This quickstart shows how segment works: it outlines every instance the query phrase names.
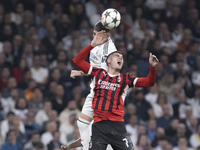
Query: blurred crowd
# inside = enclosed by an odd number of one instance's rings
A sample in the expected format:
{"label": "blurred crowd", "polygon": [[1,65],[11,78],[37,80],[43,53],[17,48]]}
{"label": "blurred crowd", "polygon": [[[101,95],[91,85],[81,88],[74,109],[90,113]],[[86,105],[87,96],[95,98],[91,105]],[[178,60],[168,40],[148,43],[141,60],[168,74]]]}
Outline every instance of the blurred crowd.
{"label": "blurred crowd", "polygon": [[111,30],[110,36],[115,44],[117,49],[123,53],[125,62],[121,73],[128,72],[135,76],[142,77],[147,76],[150,69],[148,58],[150,52],[158,57],[160,61],[157,67],[157,77],[155,87],[139,89],[133,88],[128,94],[125,103],[125,121],[127,130],[137,150],[200,150],[200,45],[200,19],[199,15],[200,5],[200,0],[0,0],[0,36],[0,140],[1,150],[59,150],[60,144],[69,144],[80,137],[76,122],[89,90],[90,78],[85,76],[74,79],[70,78],[70,69],[77,69],[72,62],[72,59],[81,49],[90,44],[92,38],[94,24],[99,20],[103,11],[108,8],[115,8],[121,13],[121,24],[116,28]]}

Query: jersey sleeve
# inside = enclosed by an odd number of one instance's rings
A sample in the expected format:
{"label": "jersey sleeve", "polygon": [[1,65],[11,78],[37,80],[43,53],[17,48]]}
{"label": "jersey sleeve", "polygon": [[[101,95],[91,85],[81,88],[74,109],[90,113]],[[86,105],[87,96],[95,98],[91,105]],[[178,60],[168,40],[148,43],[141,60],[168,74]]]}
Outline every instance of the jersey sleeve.
{"label": "jersey sleeve", "polygon": [[137,82],[137,78],[133,76],[129,73],[127,73],[127,83],[129,86],[130,87],[134,87],[135,85],[136,80]]}
{"label": "jersey sleeve", "polygon": [[93,67],[91,64],[89,70],[87,74],[91,75],[92,76],[96,76],[98,72],[100,69],[96,67]]}
{"label": "jersey sleeve", "polygon": [[133,87],[150,87],[154,85],[155,84],[156,76],[156,68],[152,67],[151,66],[150,71],[147,77],[145,78],[138,78],[133,76],[129,73],[128,72],[128,77],[127,81],[129,86],[131,87],[135,86]]}

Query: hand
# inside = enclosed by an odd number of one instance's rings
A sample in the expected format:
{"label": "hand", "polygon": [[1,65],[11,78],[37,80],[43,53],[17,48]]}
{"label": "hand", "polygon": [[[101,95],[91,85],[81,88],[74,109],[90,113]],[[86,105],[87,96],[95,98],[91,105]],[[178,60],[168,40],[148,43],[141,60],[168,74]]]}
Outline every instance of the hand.
{"label": "hand", "polygon": [[97,32],[97,33],[91,43],[92,46],[94,47],[102,44],[106,42],[107,41],[109,36],[107,35],[105,31],[101,30],[103,31]]}
{"label": "hand", "polygon": [[155,67],[159,62],[159,61],[155,55],[152,55],[152,53],[150,53],[149,60],[150,65],[153,67]]}
{"label": "hand", "polygon": [[70,150],[68,146],[64,145],[61,145],[60,149],[63,150]]}
{"label": "hand", "polygon": [[81,76],[83,72],[81,71],[75,70],[71,70],[71,72],[70,77],[74,79],[77,77],[75,76]]}

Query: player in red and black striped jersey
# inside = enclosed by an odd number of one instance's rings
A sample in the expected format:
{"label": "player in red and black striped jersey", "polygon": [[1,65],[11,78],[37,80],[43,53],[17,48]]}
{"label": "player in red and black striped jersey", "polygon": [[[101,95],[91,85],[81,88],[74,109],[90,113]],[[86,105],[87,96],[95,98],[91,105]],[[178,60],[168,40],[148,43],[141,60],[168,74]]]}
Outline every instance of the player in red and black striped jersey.
{"label": "player in red and black striped jersey", "polygon": [[[154,85],[156,77],[156,71],[155,67],[158,63],[158,59],[150,53],[149,62],[151,64],[151,68],[149,74],[146,78],[137,78],[133,76],[129,73],[124,74],[120,74],[120,71],[123,65],[123,57],[121,53],[117,51],[110,54],[107,59],[108,71],[94,67],[85,61],[85,59],[89,53],[94,47],[103,43],[108,39],[104,31],[102,31],[97,33],[97,34],[89,46],[88,46],[81,51],[79,53],[73,60],[76,66],[85,73],[90,74],[94,78],[95,86],[93,90],[94,98],[93,97],[92,107],[94,110],[94,123],[92,129],[92,136],[91,140],[93,145],[90,145],[90,149],[101,150],[107,148],[107,144],[111,144],[112,148],[116,150],[118,149],[129,150],[133,149],[132,143],[127,134],[125,128],[121,123],[123,123],[124,109],[124,100],[128,89],[134,86],[137,87],[149,87]],[[99,145],[99,139],[102,142]],[[113,124],[116,128],[112,128]],[[101,131],[99,127],[102,127]]]}

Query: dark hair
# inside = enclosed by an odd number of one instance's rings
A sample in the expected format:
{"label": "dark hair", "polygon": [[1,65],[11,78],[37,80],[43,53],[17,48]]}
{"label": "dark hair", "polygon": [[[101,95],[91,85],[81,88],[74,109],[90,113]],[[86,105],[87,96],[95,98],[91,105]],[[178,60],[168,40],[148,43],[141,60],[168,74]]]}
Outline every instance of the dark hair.
{"label": "dark hair", "polygon": [[118,51],[115,51],[111,53],[107,56],[106,61],[108,67],[108,62],[107,61],[110,56],[115,53],[118,53],[122,55],[123,56],[122,52]]}
{"label": "dark hair", "polygon": [[10,115],[14,115],[15,116],[14,112],[11,112],[11,111],[7,113],[7,117]]}
{"label": "dark hair", "polygon": [[136,145],[138,146],[142,136],[146,136],[147,138],[147,135],[145,134],[140,134],[137,141]]}
{"label": "dark hair", "polygon": [[12,129],[8,131],[6,135],[6,140],[8,140],[8,137],[12,131],[13,132],[15,133],[15,130]]}
{"label": "dark hair", "polygon": [[19,109],[19,106],[18,106],[21,99],[23,99],[25,101],[26,105],[24,109],[27,109],[28,108],[28,104],[25,98],[19,98],[16,103],[15,106],[16,109]]}
{"label": "dark hair", "polygon": [[111,31],[110,30],[104,27],[100,20],[95,24],[94,29],[94,30],[98,32],[104,30],[106,31],[106,33]]}
{"label": "dark hair", "polygon": [[35,145],[36,148],[44,148],[44,147],[43,143],[39,142],[36,142]]}

